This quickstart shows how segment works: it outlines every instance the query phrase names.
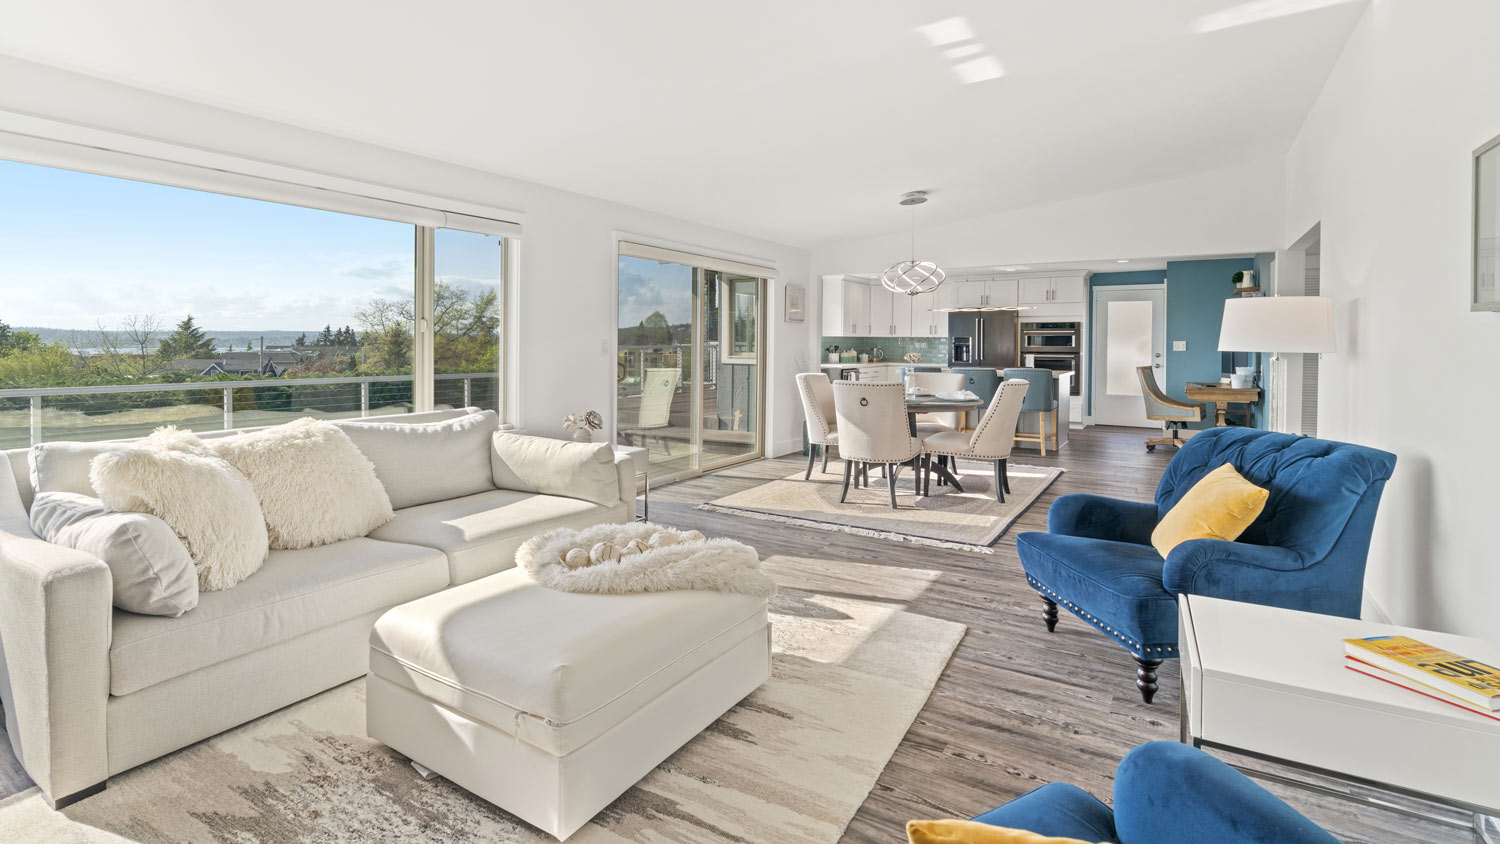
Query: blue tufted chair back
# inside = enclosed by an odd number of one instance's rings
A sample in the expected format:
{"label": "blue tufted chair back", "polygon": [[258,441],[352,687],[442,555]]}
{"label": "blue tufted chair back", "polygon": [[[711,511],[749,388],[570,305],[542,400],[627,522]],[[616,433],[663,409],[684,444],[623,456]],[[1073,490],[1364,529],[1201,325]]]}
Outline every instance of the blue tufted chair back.
{"label": "blue tufted chair back", "polygon": [[[1203,431],[1191,437],[1170,462],[1157,488],[1156,499],[1159,520],[1204,474],[1227,462],[1249,481],[1270,491],[1263,513],[1238,539],[1243,542],[1283,548],[1297,553],[1304,568],[1325,563],[1342,571],[1326,573],[1339,581],[1362,582],[1373,522],[1381,493],[1395,466],[1395,454],[1358,445],[1245,428],[1225,427]],[[1358,588],[1344,594],[1358,596]]]}
{"label": "blue tufted chair back", "polygon": [[1051,411],[1057,409],[1056,381],[1052,371],[1044,368],[1019,367],[1003,369],[1004,380],[1023,379],[1030,383],[1021,410],[1025,412],[1030,411]]}

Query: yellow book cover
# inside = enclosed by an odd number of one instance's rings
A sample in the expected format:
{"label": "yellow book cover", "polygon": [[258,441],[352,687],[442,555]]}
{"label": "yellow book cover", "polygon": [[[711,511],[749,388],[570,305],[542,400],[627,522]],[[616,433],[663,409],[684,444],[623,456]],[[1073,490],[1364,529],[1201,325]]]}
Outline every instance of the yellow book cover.
{"label": "yellow book cover", "polygon": [[1492,710],[1500,710],[1500,668],[1444,650],[1404,636],[1379,636],[1344,640],[1346,654],[1407,678],[1442,690],[1462,699]]}

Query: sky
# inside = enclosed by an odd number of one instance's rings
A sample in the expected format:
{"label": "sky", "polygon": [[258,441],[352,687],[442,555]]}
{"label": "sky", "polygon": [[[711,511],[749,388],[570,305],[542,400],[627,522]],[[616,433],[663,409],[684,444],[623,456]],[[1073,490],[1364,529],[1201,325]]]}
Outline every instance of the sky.
{"label": "sky", "polygon": [[[357,324],[356,313],[374,298],[412,298],[414,229],[411,225],[0,160],[0,321],[16,326],[93,329],[101,322],[112,329],[128,314],[153,314],[169,325],[191,313],[201,327],[224,330],[303,330]],[[497,284],[500,262],[495,237],[439,229],[435,265],[438,278],[462,284]]]}
{"label": "sky", "polygon": [[621,256],[619,260],[619,327],[624,328],[639,325],[645,317],[655,311],[661,311],[672,325],[691,322],[693,305],[693,269],[689,266],[659,262],[652,260]]}

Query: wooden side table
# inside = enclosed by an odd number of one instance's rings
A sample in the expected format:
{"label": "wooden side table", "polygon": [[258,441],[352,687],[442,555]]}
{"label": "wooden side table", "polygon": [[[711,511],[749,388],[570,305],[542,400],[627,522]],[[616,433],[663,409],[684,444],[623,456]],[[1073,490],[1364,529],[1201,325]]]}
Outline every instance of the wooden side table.
{"label": "wooden side table", "polygon": [[[1182,740],[1203,748],[1216,748],[1470,812],[1475,839],[1493,844],[1494,817],[1500,816],[1500,781],[1493,766],[1500,755],[1500,723],[1345,668],[1343,639],[1379,635],[1406,635],[1491,664],[1500,664],[1500,648],[1473,638],[1184,594],[1179,596],[1179,635],[1183,689]],[[1285,777],[1253,772],[1289,784],[1392,810],[1393,805]],[[1452,819],[1422,815],[1451,825]]]}
{"label": "wooden side table", "polygon": [[1226,426],[1226,416],[1229,404],[1236,403],[1250,404],[1259,401],[1261,394],[1261,389],[1257,387],[1237,388],[1215,383],[1201,382],[1187,382],[1185,392],[1188,399],[1210,403],[1215,406],[1215,425],[1219,427]]}

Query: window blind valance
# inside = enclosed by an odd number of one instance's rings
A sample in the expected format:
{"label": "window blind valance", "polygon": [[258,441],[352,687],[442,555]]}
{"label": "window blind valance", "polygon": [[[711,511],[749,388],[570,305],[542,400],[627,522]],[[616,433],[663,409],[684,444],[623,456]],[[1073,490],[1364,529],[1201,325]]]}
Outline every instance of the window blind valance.
{"label": "window blind valance", "polygon": [[523,230],[516,222],[453,212],[359,193],[215,167],[184,163],[149,155],[0,130],[0,157],[29,163],[151,183],[438,228],[449,228],[496,236],[518,236]]}
{"label": "window blind valance", "polygon": [[619,255],[624,256],[699,267],[722,272],[768,279],[778,278],[776,268],[759,265],[621,240],[618,244]]}

